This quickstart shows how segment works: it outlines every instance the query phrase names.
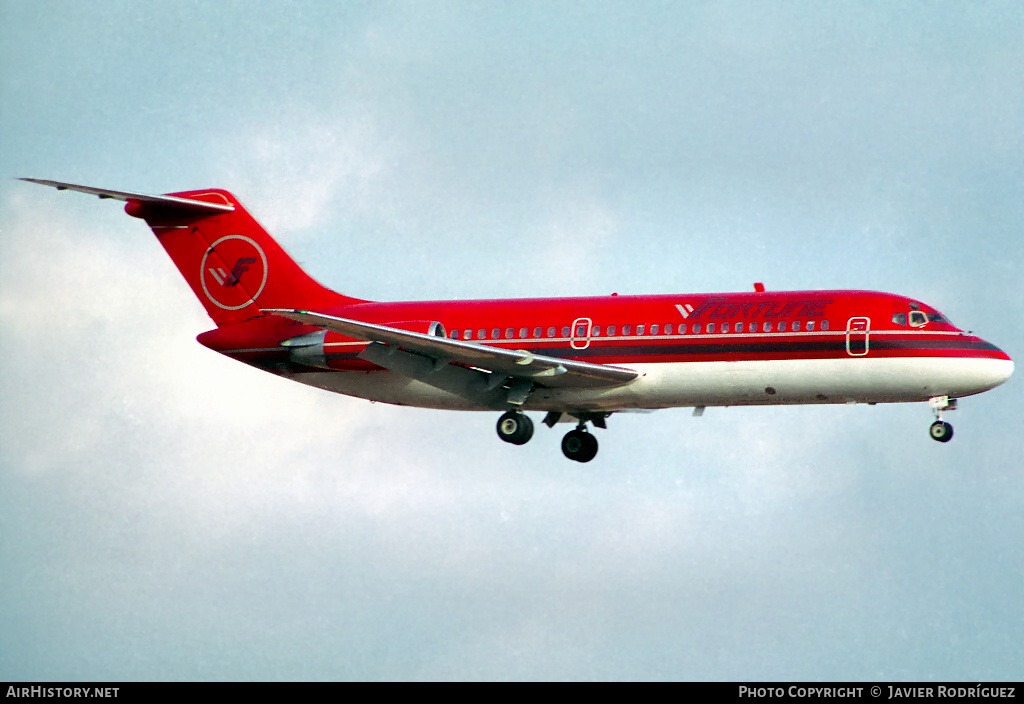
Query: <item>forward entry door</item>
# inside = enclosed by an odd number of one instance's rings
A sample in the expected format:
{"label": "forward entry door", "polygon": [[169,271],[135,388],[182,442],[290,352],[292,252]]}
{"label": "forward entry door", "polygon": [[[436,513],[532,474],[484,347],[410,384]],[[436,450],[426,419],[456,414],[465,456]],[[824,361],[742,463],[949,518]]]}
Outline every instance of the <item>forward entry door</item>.
{"label": "forward entry door", "polygon": [[866,317],[851,317],[848,321],[846,332],[846,350],[849,356],[867,356],[869,349],[870,319]]}

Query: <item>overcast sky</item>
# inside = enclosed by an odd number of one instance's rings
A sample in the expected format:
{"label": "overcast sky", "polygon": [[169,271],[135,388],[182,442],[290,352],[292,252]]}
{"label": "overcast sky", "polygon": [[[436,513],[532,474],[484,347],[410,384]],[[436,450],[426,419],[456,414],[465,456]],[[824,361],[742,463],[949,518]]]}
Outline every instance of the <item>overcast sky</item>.
{"label": "overcast sky", "polygon": [[1018,2],[595,2],[60,2],[0,2],[0,680],[253,679],[1020,679],[1024,674],[1024,477],[1021,374],[948,415],[957,435],[947,446],[928,439],[928,405],[715,409],[696,419],[685,409],[612,416],[593,463],[570,463],[559,451],[562,426],[515,448],[494,435],[495,416],[387,407],[307,388],[229,361],[194,341],[211,323],[145,225],[111,202],[14,181],[25,176],[152,193],[216,186],[230,189],[319,281],[347,294],[378,300],[749,290],[756,280],[772,289],[871,288],[919,297],[1020,360],[1024,346],[1024,7]]}

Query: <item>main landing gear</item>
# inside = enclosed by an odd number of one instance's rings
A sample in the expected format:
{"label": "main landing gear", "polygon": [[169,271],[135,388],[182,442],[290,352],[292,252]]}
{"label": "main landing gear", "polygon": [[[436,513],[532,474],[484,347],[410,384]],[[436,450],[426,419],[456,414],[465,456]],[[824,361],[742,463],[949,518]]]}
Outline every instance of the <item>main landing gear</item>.
{"label": "main landing gear", "polygon": [[[596,456],[598,449],[598,443],[596,437],[588,432],[587,425],[588,421],[598,428],[606,428],[606,419],[609,414],[605,412],[590,412],[582,411],[570,414],[579,420],[576,429],[568,432],[563,438],[561,445],[563,454],[569,459],[583,463],[588,462]],[[550,427],[554,426],[561,417],[563,413],[551,411],[544,419],[544,423]]]}
{"label": "main landing gear", "polygon": [[953,435],[953,426],[949,423],[942,420],[942,412],[945,410],[955,410],[957,407],[957,399],[951,399],[947,396],[929,398],[929,403],[935,414],[936,420],[931,425],[929,429],[929,433],[933,440],[945,443],[952,439]]}
{"label": "main landing gear", "polygon": [[598,449],[597,438],[587,431],[585,423],[581,421],[577,429],[568,432],[563,438],[561,445],[563,453],[569,459],[583,463],[588,462],[596,456]]}
{"label": "main landing gear", "polygon": [[503,441],[516,445],[523,445],[532,438],[534,429],[532,419],[520,412],[510,411],[503,414],[498,421],[496,430],[498,435]]}
{"label": "main landing gear", "polygon": [[[583,463],[588,462],[596,456],[598,449],[597,439],[587,430],[587,423],[592,422],[597,427],[605,428],[605,413],[587,413],[580,416],[576,429],[569,431],[564,437],[561,444],[563,454],[569,459]],[[496,430],[500,439],[513,445],[523,445],[532,438],[534,429],[533,421],[521,411],[508,411],[498,418]],[[563,414],[557,412],[550,412],[544,420],[545,424],[552,428]]]}

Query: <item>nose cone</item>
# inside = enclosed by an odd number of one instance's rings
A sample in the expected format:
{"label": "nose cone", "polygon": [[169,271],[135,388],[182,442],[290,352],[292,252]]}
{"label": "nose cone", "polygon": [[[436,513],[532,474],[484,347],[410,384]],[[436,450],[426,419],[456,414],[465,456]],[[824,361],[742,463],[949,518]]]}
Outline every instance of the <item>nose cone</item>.
{"label": "nose cone", "polygon": [[975,367],[976,381],[981,390],[991,389],[1007,381],[1014,371],[1014,362],[1004,351],[989,343],[980,340],[988,353],[981,358],[977,358]]}
{"label": "nose cone", "polygon": [[1014,362],[1007,356],[1005,360],[994,360],[993,368],[991,372],[992,376],[990,388],[997,386],[1007,381],[1014,371]]}
{"label": "nose cone", "polygon": [[932,358],[936,366],[930,383],[927,387],[933,395],[947,395],[954,398],[968,396],[984,392],[994,388],[1007,381],[1014,371],[1014,363],[1007,354],[992,344],[973,336],[963,336],[949,341],[955,352],[952,356]]}

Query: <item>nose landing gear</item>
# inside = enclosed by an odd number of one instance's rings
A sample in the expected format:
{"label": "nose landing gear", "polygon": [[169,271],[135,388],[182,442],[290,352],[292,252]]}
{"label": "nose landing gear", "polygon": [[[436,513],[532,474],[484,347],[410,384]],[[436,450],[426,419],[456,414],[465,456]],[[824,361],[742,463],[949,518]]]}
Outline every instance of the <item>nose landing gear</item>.
{"label": "nose landing gear", "polygon": [[945,443],[950,441],[953,436],[953,426],[949,423],[942,420],[942,412],[945,410],[955,410],[957,407],[957,399],[951,399],[947,396],[940,396],[929,399],[929,403],[935,414],[936,420],[931,425],[929,429],[929,433],[933,440]]}
{"label": "nose landing gear", "polygon": [[929,432],[931,437],[935,440],[941,442],[948,442],[953,436],[953,428],[951,424],[937,419],[930,427]]}

